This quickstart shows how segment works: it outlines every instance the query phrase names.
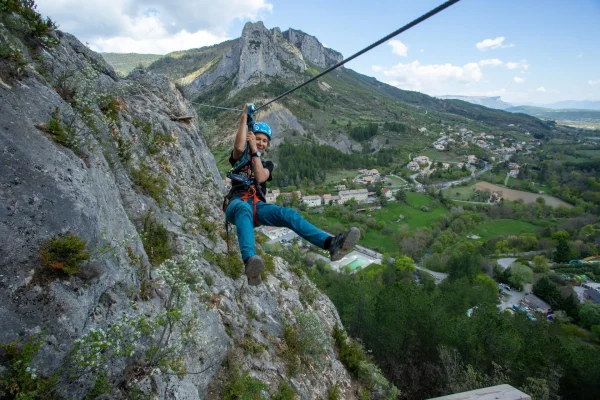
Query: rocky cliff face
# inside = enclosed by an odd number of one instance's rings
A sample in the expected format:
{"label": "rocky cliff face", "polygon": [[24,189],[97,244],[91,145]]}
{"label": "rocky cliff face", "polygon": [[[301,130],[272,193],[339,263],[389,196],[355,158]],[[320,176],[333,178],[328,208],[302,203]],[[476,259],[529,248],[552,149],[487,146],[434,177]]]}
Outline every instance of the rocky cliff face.
{"label": "rocky cliff face", "polygon": [[186,95],[191,98],[201,94],[216,82],[220,84],[231,79],[230,85],[226,86],[229,91],[229,96],[233,96],[242,89],[262,82],[267,84],[274,79],[299,80],[306,68],[306,60],[322,68],[333,66],[344,58],[341,54],[333,50],[324,48],[320,42],[314,37],[297,30],[290,29],[282,33],[279,28],[267,29],[261,21],[254,23],[247,23],[244,27],[240,40],[210,69],[201,73],[190,82],[189,78],[185,81],[187,85],[185,89]]}
{"label": "rocky cliff face", "polygon": [[[59,41],[55,47],[32,46],[1,24],[0,42],[19,49],[26,63],[20,70],[5,59],[0,67],[0,233],[0,343],[15,342],[18,349],[40,348],[35,352],[5,351],[0,354],[0,377],[14,379],[12,389],[40,396],[79,399],[86,397],[127,398],[144,395],[154,398],[185,399],[221,398],[234,384],[273,393],[286,384],[303,399],[326,397],[329,389],[337,384],[343,399],[354,398],[357,386],[337,358],[331,340],[331,329],[340,321],[334,306],[307,278],[293,272],[281,259],[274,259],[264,285],[250,289],[241,275],[238,252],[228,258],[220,226],[224,223],[220,208],[223,186],[213,158],[202,135],[204,124],[168,78],[137,70],[126,79],[118,79],[112,68],[75,38],[67,33],[51,32],[50,37]],[[285,75],[286,68],[304,69],[302,54],[276,29],[269,32],[259,23],[246,25],[241,45],[221,61],[216,71],[230,77],[235,74],[240,87],[261,76]],[[318,351],[310,356],[292,353],[284,333],[288,330],[302,334],[301,341],[314,335]]]}
{"label": "rocky cliff face", "polygon": [[298,48],[307,60],[321,68],[328,68],[342,61],[343,57],[340,53],[334,50],[326,48],[320,43],[318,39],[301,31],[292,29],[291,28],[283,33],[284,38]]}

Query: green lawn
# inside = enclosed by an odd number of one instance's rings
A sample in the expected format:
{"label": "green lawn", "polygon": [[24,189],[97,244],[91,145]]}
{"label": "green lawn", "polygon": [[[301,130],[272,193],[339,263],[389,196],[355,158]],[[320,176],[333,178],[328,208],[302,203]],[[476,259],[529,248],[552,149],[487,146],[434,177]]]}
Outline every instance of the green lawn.
{"label": "green lawn", "polygon": [[[451,199],[463,200],[468,201],[480,201],[480,200],[472,197],[474,193],[472,186],[480,181],[474,181],[472,185],[467,186],[463,186],[451,187],[443,190],[445,196]],[[488,199],[483,199],[486,200]]]}
{"label": "green lawn", "polygon": [[[431,225],[449,212],[443,205],[431,206],[433,199],[429,196],[417,193],[407,192],[407,200],[408,204],[396,202],[389,202],[387,206],[381,209],[370,212],[371,217],[378,221],[383,221],[394,231],[402,225],[407,225],[411,231],[418,228]],[[369,229],[359,242],[360,244],[374,249],[378,247],[381,252],[397,252],[397,246],[395,245],[391,234],[384,234],[375,229]],[[346,230],[351,226],[351,222],[343,222],[331,217],[327,217],[326,220],[330,227],[339,222]],[[321,216],[317,214],[308,214],[309,221],[317,226],[323,225],[319,223]],[[425,212],[420,209],[424,204],[431,208],[429,212]],[[396,222],[402,214],[405,219],[401,222]],[[329,232],[334,234],[339,232]]]}
{"label": "green lawn", "polygon": [[394,188],[397,187],[401,187],[406,185],[406,183],[400,179],[393,176],[386,176],[386,180],[387,178],[390,182],[391,180],[392,185],[388,187]]}
{"label": "green lawn", "polygon": [[481,241],[487,241],[499,235],[514,235],[522,233],[534,233],[538,227],[530,223],[518,220],[495,220],[486,222],[478,226],[474,229],[470,233],[481,237]]}
{"label": "green lawn", "polygon": [[349,178],[352,179],[359,174],[358,170],[340,170],[336,171],[327,172],[326,177],[325,184],[341,184],[343,179]]}
{"label": "green lawn", "polygon": [[464,161],[465,157],[456,155],[453,151],[439,151],[433,148],[429,148],[419,153],[418,155],[424,155],[429,157],[431,161],[454,162],[459,162]]}

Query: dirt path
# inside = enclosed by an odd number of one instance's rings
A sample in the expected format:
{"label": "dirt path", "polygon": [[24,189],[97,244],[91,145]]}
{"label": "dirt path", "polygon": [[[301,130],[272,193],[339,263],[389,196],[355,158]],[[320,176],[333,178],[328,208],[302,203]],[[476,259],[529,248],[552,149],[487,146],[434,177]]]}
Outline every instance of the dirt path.
{"label": "dirt path", "polygon": [[495,192],[501,192],[504,199],[512,201],[521,199],[526,203],[531,204],[535,203],[537,198],[541,197],[545,199],[546,204],[555,207],[562,205],[568,208],[572,208],[573,206],[555,197],[543,194],[538,194],[511,189],[486,182],[480,182],[474,185],[474,187],[479,190]]}

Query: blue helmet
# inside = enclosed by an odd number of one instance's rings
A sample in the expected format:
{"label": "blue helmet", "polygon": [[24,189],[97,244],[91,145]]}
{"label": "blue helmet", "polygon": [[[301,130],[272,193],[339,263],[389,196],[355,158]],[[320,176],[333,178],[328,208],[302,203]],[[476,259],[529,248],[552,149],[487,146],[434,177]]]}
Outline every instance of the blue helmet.
{"label": "blue helmet", "polygon": [[266,135],[269,139],[270,140],[272,140],[272,134],[270,126],[266,123],[262,122],[255,122],[253,126],[253,132],[256,133],[262,133]]}

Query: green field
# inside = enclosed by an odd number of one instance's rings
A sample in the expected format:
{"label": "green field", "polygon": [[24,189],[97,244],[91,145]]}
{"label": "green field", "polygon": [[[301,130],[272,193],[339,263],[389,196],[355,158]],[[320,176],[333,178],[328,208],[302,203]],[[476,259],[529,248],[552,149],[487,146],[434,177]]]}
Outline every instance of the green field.
{"label": "green field", "polygon": [[474,191],[472,186],[479,181],[471,181],[469,186],[457,186],[444,189],[443,192],[445,197],[452,199],[468,201],[484,201],[488,199],[480,199],[473,197]]}
{"label": "green field", "polygon": [[481,241],[486,241],[500,235],[516,235],[522,233],[534,233],[538,227],[530,223],[518,220],[496,220],[492,221],[488,221],[472,230],[470,233],[481,237]]}
{"label": "green field", "polygon": [[352,179],[360,173],[356,170],[339,170],[335,171],[327,172],[326,177],[325,184],[332,184],[336,185],[338,184],[342,184],[342,180],[348,178]]}
{"label": "green field", "polygon": [[386,176],[386,180],[387,179],[392,183],[390,187],[389,185],[388,187],[393,188],[402,187],[406,185],[406,181],[405,183],[403,180],[393,176]]}
{"label": "green field", "polygon": [[452,151],[439,151],[433,148],[429,148],[419,153],[418,155],[424,155],[429,157],[431,161],[454,162],[459,162],[464,161],[465,157],[457,155]]}
{"label": "green field", "polygon": [[[369,215],[377,221],[384,221],[391,230],[396,231],[401,225],[407,225],[411,231],[418,228],[428,226],[440,219],[450,211],[442,205],[431,206],[433,199],[427,195],[411,192],[407,192],[407,200],[408,204],[396,202],[389,202],[387,206],[379,210],[369,212]],[[378,247],[381,252],[397,252],[397,245],[395,245],[391,234],[384,234],[375,229],[369,229],[359,242],[360,244],[374,249]],[[344,222],[332,217],[327,217],[326,221],[331,226],[338,224],[342,225],[344,229],[348,229],[352,224],[351,222]],[[319,223],[320,215],[316,214],[308,214],[308,220],[317,226],[324,225]],[[420,209],[424,204],[431,208],[426,213]],[[398,220],[400,215],[404,216],[403,222],[393,222]]]}

